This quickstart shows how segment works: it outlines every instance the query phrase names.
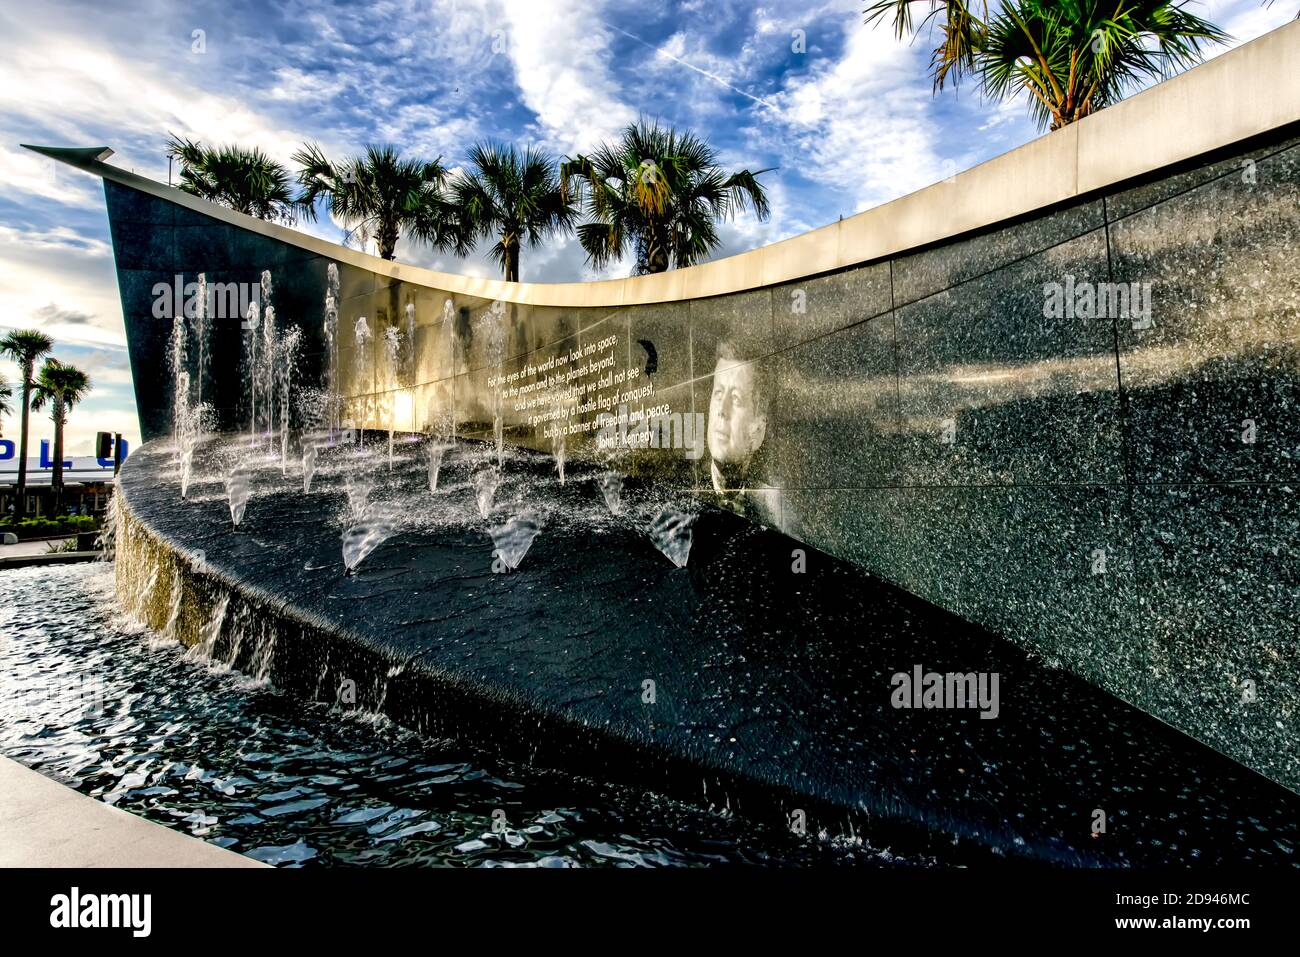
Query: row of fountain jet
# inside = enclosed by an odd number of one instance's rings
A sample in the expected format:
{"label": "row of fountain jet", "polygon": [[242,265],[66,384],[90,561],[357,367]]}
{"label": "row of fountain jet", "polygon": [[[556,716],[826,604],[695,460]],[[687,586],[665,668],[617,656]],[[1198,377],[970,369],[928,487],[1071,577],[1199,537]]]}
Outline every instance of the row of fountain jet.
{"label": "row of fountain jet", "polygon": [[[310,494],[322,449],[356,443],[358,453],[364,452],[365,428],[344,429],[339,374],[339,279],[337,265],[329,264],[323,326],[327,357],[324,389],[307,388],[295,378],[303,334],[296,324],[280,329],[272,301],[273,285],[270,270],[261,273],[260,300],[249,305],[244,328],[241,376],[248,412],[248,437],[242,460],[229,469],[225,480],[232,525],[240,526],[253,489],[248,458],[260,455],[278,458],[282,477],[289,475],[290,413],[296,398],[300,410],[303,494]],[[173,425],[182,499],[188,494],[196,448],[215,426],[212,406],[204,401],[208,324],[205,276],[200,274],[198,304],[192,333],[183,314],[174,321],[169,353],[174,382]],[[374,484],[367,476],[355,474],[347,480],[348,522],[341,539],[345,573],[352,574],[366,557],[401,527],[401,516],[395,506],[370,501]],[[542,527],[542,517],[536,509],[526,509],[500,523],[486,525],[498,570],[516,570]],[[691,545],[691,514],[681,509],[667,506],[643,527],[655,546],[678,567],[686,566]],[[504,432],[500,389],[492,390],[496,466],[479,471],[472,477],[479,518],[488,522],[504,471]],[[415,359],[415,307],[405,306],[405,328],[387,327],[383,335],[385,366],[395,383],[399,367],[413,368]],[[435,435],[424,442],[423,455],[429,493],[438,494],[440,470],[456,443]],[[363,384],[370,367],[371,328],[363,315],[353,323],[355,384]],[[612,516],[622,516],[623,478],[615,472],[598,474],[595,481]],[[566,454],[562,428],[551,446],[558,483],[566,484]],[[500,336],[489,336],[489,360],[500,368],[503,358]],[[491,329],[500,329],[505,306],[498,302],[485,315]],[[389,416],[387,462],[390,473],[394,466],[395,424]],[[444,303],[443,318],[450,349],[454,307],[450,298]],[[371,413],[364,393],[354,411],[363,426]],[[454,423],[449,423],[444,435],[454,434]],[[191,363],[191,345],[197,354]]]}

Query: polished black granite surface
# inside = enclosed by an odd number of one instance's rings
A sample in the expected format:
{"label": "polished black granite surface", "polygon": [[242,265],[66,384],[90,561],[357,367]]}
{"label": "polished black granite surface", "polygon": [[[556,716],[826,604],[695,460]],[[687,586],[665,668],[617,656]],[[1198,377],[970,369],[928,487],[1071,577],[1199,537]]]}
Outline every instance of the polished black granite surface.
{"label": "polished black granite surface", "polygon": [[[619,516],[610,515],[589,469],[574,466],[561,487],[546,457],[511,452],[488,520],[474,504],[474,476],[495,462],[495,451],[466,442],[448,456],[437,492],[429,492],[418,444],[402,445],[390,471],[381,434],[370,434],[367,456],[350,447],[326,449],[309,495],[295,462],[284,478],[279,464],[246,450],[243,438],[212,441],[199,451],[189,501],[181,500],[171,452],[157,441],[134,452],[120,478],[128,521],[119,547],[119,591],[172,610],[169,625],[247,668],[258,661],[277,685],[329,701],[351,680],[362,705],[432,735],[462,738],[507,756],[649,789],[771,821],[805,810],[811,830],[854,831],[952,863],[1007,857],[1073,865],[1300,863],[1300,797],[991,632],[768,528],[643,483],[627,483]],[[997,717],[982,719],[979,709],[900,709],[891,704],[893,674],[924,671],[998,674]],[[347,516],[346,485],[374,481],[368,502],[398,516],[393,535],[345,576],[340,541]],[[487,526],[532,509],[542,528],[515,572],[495,573]],[[665,506],[695,515],[687,567],[678,568],[657,549],[645,529]],[[223,476],[238,461],[253,468],[253,494],[241,526],[231,526]],[[140,548],[140,535],[162,542],[159,550]]]}

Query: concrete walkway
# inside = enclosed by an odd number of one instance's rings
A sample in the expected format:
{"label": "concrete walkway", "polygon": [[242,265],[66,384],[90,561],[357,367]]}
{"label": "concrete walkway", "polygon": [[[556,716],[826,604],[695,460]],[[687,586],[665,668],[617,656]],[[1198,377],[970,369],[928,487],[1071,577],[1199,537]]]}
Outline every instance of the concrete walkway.
{"label": "concrete walkway", "polygon": [[105,867],[263,867],[267,865],[162,826],[83,795],[8,758],[0,757],[0,867],[57,867],[80,868]]}
{"label": "concrete walkway", "polygon": [[76,535],[57,539],[44,539],[23,541],[13,544],[0,544],[0,559],[35,556],[41,556],[47,554],[52,543],[63,544],[70,539],[75,539]]}

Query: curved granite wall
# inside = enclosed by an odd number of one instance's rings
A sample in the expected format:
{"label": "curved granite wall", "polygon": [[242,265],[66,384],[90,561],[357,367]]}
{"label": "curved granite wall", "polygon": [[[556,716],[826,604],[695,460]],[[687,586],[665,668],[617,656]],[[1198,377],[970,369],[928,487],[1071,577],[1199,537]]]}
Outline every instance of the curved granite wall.
{"label": "curved granite wall", "polygon": [[[1230,155],[959,241],[805,281],[698,300],[584,310],[498,302],[417,286],[340,263],[338,370],[353,424],[490,438],[498,402],[507,441],[550,451],[557,422],[566,424],[566,453],[694,489],[1009,637],[1293,788],[1300,787],[1296,621],[1300,616],[1296,483],[1300,442],[1300,291],[1294,256],[1300,234],[1300,146],[1281,134]],[[169,393],[157,385],[166,350],[165,323],[151,317],[151,291],[174,274],[255,283],[261,268],[272,270],[277,314],[310,334],[301,374],[314,380],[326,365],[322,314],[330,260],[108,182],[109,210],[146,436],[169,429]],[[232,428],[247,419],[238,376],[241,330],[233,320],[214,326],[208,391]],[[1079,298],[1106,283],[1140,284],[1130,316],[1053,315],[1054,283]],[[625,399],[634,420],[625,448],[602,449],[597,417]],[[708,434],[734,423],[733,459],[755,447],[745,470],[717,476]],[[636,448],[636,413],[659,410],[654,437],[676,448]],[[408,338],[392,367],[382,343],[390,326]],[[353,331],[364,315],[373,337],[359,357]],[[716,377],[731,387],[732,400],[712,401]]]}
{"label": "curved granite wall", "polygon": [[[278,321],[301,325],[308,339],[299,375],[315,383],[331,369],[346,398],[344,423],[490,439],[499,412],[505,441],[551,452],[563,426],[565,454],[689,489],[858,565],[1042,655],[1294,789],[1300,789],[1298,511],[1294,490],[1300,468],[1300,289],[1295,254],[1300,233],[1300,148],[1293,123],[1189,161],[1080,195],[985,229],[821,275],[714,296],[582,308],[493,299],[403,279],[401,267],[366,268],[358,255],[297,241],[106,179],[106,192],[144,436],[170,429],[165,364],[168,321],[155,317],[156,287],[175,278],[255,284],[262,269],[272,271]],[[204,393],[231,429],[247,423],[238,315],[214,321]],[[322,314],[331,263],[339,270],[337,353],[327,349]],[[382,344],[388,328],[401,334],[394,364]],[[640,412],[652,416],[654,448],[638,428]],[[354,332],[362,316],[372,338],[360,351]],[[956,205],[971,178],[950,184]]]}

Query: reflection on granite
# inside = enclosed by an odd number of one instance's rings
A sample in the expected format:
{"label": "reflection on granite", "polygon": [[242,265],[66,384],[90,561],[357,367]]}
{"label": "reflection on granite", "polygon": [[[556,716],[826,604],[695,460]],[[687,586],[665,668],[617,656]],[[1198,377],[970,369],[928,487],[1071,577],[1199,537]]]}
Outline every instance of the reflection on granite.
{"label": "reflection on granite", "polygon": [[228,226],[186,226],[174,228],[174,262],[181,271],[198,273],[202,271],[226,269],[238,262],[232,253],[232,235]]}
{"label": "reflection on granite", "polygon": [[1014,226],[999,228],[974,237],[935,247],[915,254],[900,256],[893,264],[893,301],[896,306],[915,301],[973,278],[1002,269],[1018,260],[1104,227],[1102,203],[1098,200],[1058,210]]}
{"label": "reflection on granite", "polygon": [[[1124,697],[1170,722],[1194,720],[1204,739],[1271,777],[1288,782],[1300,781],[1300,750],[1285,746],[1300,718],[1300,690],[1295,671],[1300,648],[1300,498],[1294,485],[1207,485],[1139,486],[1134,489],[1136,583],[1141,599],[1142,669],[1113,676]],[[1248,680],[1255,700],[1245,693]]]}
{"label": "reflection on granite", "polygon": [[1100,231],[1065,243],[1001,270],[896,310],[900,414],[905,474],[913,485],[1111,482],[1122,479],[1121,435],[1111,320],[1044,317],[1045,283],[1064,283],[1070,275],[1078,283],[1106,280],[1105,237]]}
{"label": "reflection on granite", "polygon": [[673,386],[688,381],[691,377],[691,349],[690,304],[685,302],[674,302],[633,307],[628,309],[629,333],[633,359],[643,361],[643,369],[650,380],[658,386]]}
{"label": "reflection on granite", "polygon": [[1216,162],[1198,164],[1184,171],[1171,174],[1166,173],[1151,181],[1119,191],[1106,197],[1106,214],[1111,223],[1221,177],[1239,178],[1244,182],[1252,178],[1259,182],[1258,164],[1272,156],[1300,144],[1300,138],[1292,137],[1284,140],[1262,143],[1258,149],[1248,149]]}
{"label": "reflection on granite", "polygon": [[176,270],[168,267],[175,261],[175,226],[146,222],[122,221],[111,218],[113,207],[110,203],[110,224],[117,268],[132,270],[162,269],[173,275]]}
{"label": "reflection on granite", "polygon": [[692,375],[696,378],[712,374],[719,346],[729,346],[741,352],[746,360],[770,354],[777,347],[772,318],[772,293],[767,289],[705,299],[690,301]]}
{"label": "reflection on granite", "polygon": [[776,287],[772,291],[772,305],[775,336],[780,347],[810,339],[883,314],[891,308],[890,263],[884,262],[875,265],[810,279],[803,280]]}
{"label": "reflection on granite", "polygon": [[1257,162],[1252,183],[1239,175],[1225,176],[1115,223],[1111,230],[1116,280],[1152,284],[1153,322],[1120,324],[1120,362],[1128,403],[1128,431],[1137,482],[1294,481],[1300,478],[1300,286],[1296,274],[1296,249],[1300,247],[1300,146]]}
{"label": "reflection on granite", "polygon": [[898,451],[898,405],[893,318],[889,313],[790,349],[779,355],[780,388],[769,439],[774,450],[775,468],[786,486],[809,489],[871,487],[901,484]]}

